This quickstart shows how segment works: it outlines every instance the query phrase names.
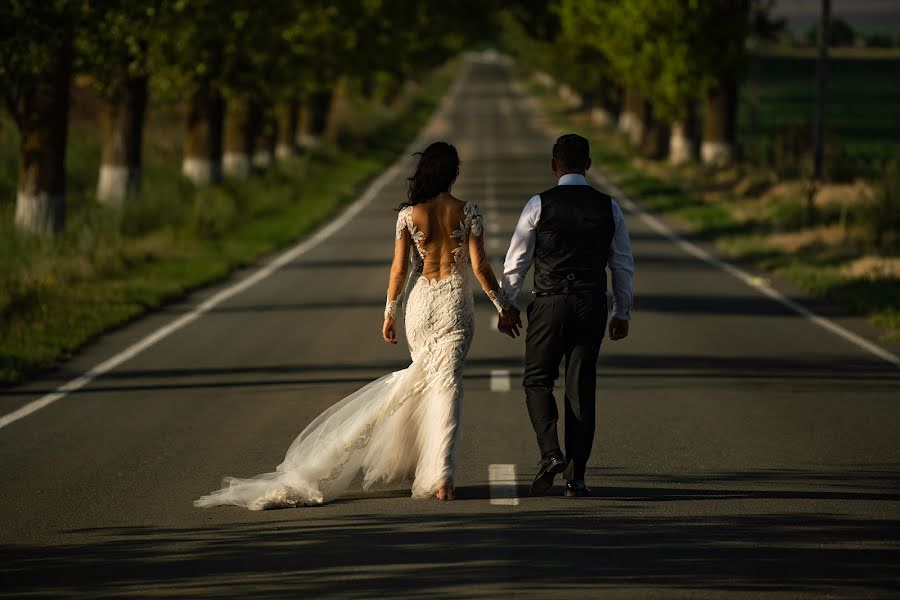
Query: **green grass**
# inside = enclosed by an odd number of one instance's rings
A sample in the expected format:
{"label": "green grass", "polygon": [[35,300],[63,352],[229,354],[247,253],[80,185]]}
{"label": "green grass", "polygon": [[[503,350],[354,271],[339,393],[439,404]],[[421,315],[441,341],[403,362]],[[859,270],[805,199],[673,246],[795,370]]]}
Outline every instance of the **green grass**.
{"label": "green grass", "polygon": [[[693,172],[689,178],[684,170],[661,167],[662,174],[651,174],[631,154],[626,143],[616,134],[600,132],[586,125],[562,105],[558,97],[533,84],[529,91],[538,97],[553,122],[558,128],[583,133],[590,140],[593,160],[634,198],[651,211],[666,214],[682,225],[695,237],[716,242],[719,248],[736,260],[772,271],[794,282],[812,295],[827,299],[854,314],[863,315],[882,328],[887,339],[900,339],[900,280],[893,277],[851,277],[841,273],[841,266],[873,251],[864,245],[849,243],[836,247],[811,246],[796,252],[785,252],[765,243],[768,236],[777,231],[802,229],[804,202],[803,198],[786,198],[769,204],[766,211],[740,217],[736,216],[746,199],[733,194],[712,203],[692,191],[691,184],[704,177],[702,168],[688,167]],[[824,211],[820,218],[832,223],[840,219],[840,211]],[[640,255],[635,257],[639,269]]]}
{"label": "green grass", "polygon": [[[826,168],[832,179],[847,180],[858,176],[875,177],[880,175],[886,162],[896,156],[900,145],[900,56],[872,59],[842,56],[831,58],[828,65],[828,80],[826,104],[826,122],[828,130]],[[750,159],[760,164],[781,169],[786,167],[775,154],[776,143],[792,129],[812,123],[815,99],[816,61],[814,57],[757,54],[750,56],[746,81],[741,90],[738,119],[738,134]],[[811,145],[811,134],[803,130],[797,134],[802,141]]]}
{"label": "green grass", "polygon": [[[65,231],[55,239],[42,239],[17,233],[12,225],[13,203],[0,203],[0,385],[18,382],[56,365],[100,333],[180,297],[192,289],[219,280],[237,268],[284,247],[329,218],[400,153],[419,131],[449,83],[451,73],[448,67],[433,75],[426,87],[409,100],[404,111],[382,120],[363,138],[357,138],[351,150],[312,154],[288,161],[260,177],[197,189],[178,175],[179,155],[161,117],[161,129],[149,134],[144,199],[122,214],[99,207],[91,199],[99,158],[97,141],[88,124],[76,122],[69,148],[69,219]],[[6,122],[0,128],[0,188],[7,198],[15,186],[15,147]]]}

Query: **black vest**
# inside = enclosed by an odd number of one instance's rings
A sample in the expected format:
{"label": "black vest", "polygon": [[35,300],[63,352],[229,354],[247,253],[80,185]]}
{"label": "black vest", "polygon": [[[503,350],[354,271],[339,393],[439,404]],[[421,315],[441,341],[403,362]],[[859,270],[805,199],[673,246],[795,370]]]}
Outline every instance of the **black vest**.
{"label": "black vest", "polygon": [[612,210],[612,198],[588,185],[560,185],[540,194],[541,202],[541,212],[536,231],[536,241],[534,257],[534,291],[539,294],[590,293],[605,293],[607,288],[606,269],[610,247],[615,231],[615,223]]}

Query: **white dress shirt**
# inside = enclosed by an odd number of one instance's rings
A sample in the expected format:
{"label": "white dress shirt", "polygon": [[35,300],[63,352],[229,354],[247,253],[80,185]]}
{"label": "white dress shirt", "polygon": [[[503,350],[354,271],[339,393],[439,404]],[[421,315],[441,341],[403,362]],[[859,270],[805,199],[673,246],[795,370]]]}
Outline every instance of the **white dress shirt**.
{"label": "white dress shirt", "polygon": [[[536,239],[536,229],[541,216],[541,195],[534,195],[524,208],[512,237],[509,249],[505,260],[501,286],[507,300],[514,304],[524,282],[524,278],[533,262]],[[615,225],[615,232],[609,249],[608,266],[611,273],[613,302],[612,313],[613,317],[630,321],[632,308],[634,263],[628,234],[622,211],[616,202],[612,199],[612,212]],[[559,178],[558,185],[588,185],[584,175],[569,173]]]}

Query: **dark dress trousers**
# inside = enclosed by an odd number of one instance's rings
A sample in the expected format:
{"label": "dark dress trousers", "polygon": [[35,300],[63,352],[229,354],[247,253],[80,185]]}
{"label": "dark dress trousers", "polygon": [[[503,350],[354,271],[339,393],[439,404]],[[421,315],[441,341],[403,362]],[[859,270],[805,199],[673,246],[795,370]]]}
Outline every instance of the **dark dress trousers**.
{"label": "dark dress trousers", "polygon": [[592,447],[595,428],[596,364],[607,321],[606,292],[607,288],[606,269],[615,228],[611,198],[588,185],[561,185],[540,194],[541,214],[536,233],[534,260],[535,298],[527,310],[526,351],[524,386],[529,414],[543,455],[560,448],[557,427],[559,416],[553,390],[561,361],[565,359],[565,445],[567,465],[564,475],[568,480],[583,479]]}

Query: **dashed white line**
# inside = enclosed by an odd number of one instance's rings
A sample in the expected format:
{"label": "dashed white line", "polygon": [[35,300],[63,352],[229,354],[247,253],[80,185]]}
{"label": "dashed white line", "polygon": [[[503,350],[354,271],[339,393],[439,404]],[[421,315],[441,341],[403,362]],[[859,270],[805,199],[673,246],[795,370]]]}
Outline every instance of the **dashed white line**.
{"label": "dashed white line", "polygon": [[489,471],[490,495],[490,504],[495,505],[510,505],[514,506],[519,504],[519,499],[517,495],[516,465],[512,464],[489,464]]}
{"label": "dashed white line", "polygon": [[491,371],[490,386],[491,391],[498,392],[509,392],[511,389],[510,372],[507,370],[496,369]]}
{"label": "dashed white line", "polygon": [[98,377],[104,375],[163,339],[196,320],[218,305],[262,281],[287,264],[308,252],[342,228],[367,207],[389,181],[399,176],[399,172],[413,149],[430,136],[435,123],[439,122],[448,109],[452,100],[459,93],[463,76],[462,71],[419,137],[409,145],[395,162],[377,178],[372,183],[355,202],[336,218],[311,236],[280,254],[245,278],[217,293],[186,314],[136,342],[122,351],[59,387],[54,391],[24,405],[18,409],[0,417],[0,429],[5,427],[53,403],[82,388]]}
{"label": "dashed white line", "polygon": [[[715,257],[697,245],[685,239],[658,218],[642,209],[627,196],[624,191],[597,171],[589,171],[590,176],[599,183],[627,210],[637,214],[640,219],[655,231],[672,242],[683,251],[733,276],[764,295],[777,302],[816,325],[836,335],[892,365],[900,369],[900,357],[838,324],[817,314],[785,296],[766,282],[729,263]],[[560,133],[543,117],[531,124],[537,129],[544,131],[548,138],[555,139]],[[529,108],[538,116],[543,116],[536,98],[528,96],[521,85],[515,88],[532,101]]]}

